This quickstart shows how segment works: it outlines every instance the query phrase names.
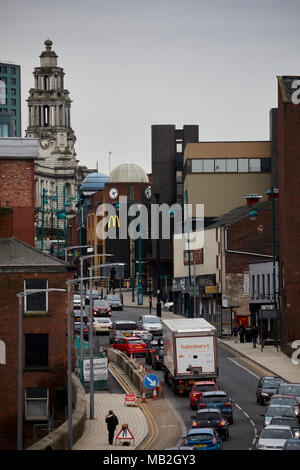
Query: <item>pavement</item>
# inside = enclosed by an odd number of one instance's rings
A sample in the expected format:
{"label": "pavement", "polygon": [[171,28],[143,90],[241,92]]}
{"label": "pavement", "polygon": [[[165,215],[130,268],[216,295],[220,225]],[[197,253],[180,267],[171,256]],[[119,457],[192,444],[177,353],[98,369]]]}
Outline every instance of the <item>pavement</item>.
{"label": "pavement", "polygon": [[[112,373],[122,386],[124,390],[124,395],[97,392],[94,396],[95,406],[95,420],[87,419],[82,437],[73,445],[73,450],[131,450],[135,449],[162,450],[175,446],[180,442],[182,436],[185,432],[185,426],[179,414],[171,406],[168,400],[163,397],[147,399],[145,403],[140,396],[140,392],[135,388],[131,381],[115,363],[110,363],[110,369]],[[293,364],[292,360],[272,345],[265,345],[262,351],[259,344],[254,349],[251,343],[235,343],[233,337],[218,338],[218,342],[223,344],[235,351],[248,360],[257,364],[269,371],[270,375],[277,375],[290,382],[300,383],[300,364]],[[127,423],[128,427],[134,438],[128,447],[122,446],[116,439],[113,445],[108,444],[108,435],[105,422],[105,416],[111,408],[119,418],[119,424],[116,429],[115,438],[119,432],[123,423]],[[131,291],[123,291],[124,307],[149,308],[148,296],[144,296],[144,306],[137,306],[137,295],[132,303]],[[124,405],[125,393],[135,393],[137,398],[136,406],[130,407]],[[162,309],[161,319],[174,318],[181,318],[183,317]],[[87,417],[89,415],[89,394],[86,394]],[[152,314],[156,314],[156,302],[154,298],[152,309]]]}

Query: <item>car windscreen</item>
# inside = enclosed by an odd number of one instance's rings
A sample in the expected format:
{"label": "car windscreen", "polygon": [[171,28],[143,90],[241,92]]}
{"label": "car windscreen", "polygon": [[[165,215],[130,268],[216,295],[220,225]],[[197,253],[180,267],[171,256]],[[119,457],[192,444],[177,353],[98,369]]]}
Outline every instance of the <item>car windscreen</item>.
{"label": "car windscreen", "polygon": [[93,303],[93,305],[99,307],[97,306],[109,307],[108,303],[106,301],[100,300],[95,300]]}
{"label": "car windscreen", "polygon": [[263,429],[260,438],[265,439],[288,439],[292,437],[292,434],[290,430],[288,429],[283,429],[277,428],[279,429]]}
{"label": "car windscreen", "polygon": [[159,318],[155,317],[146,317],[148,318],[143,318],[143,322],[146,323],[155,323],[160,324],[160,322]]}
{"label": "car windscreen", "polygon": [[224,403],[228,402],[228,398],[229,397],[221,395],[223,396],[210,396],[206,397],[202,396],[202,401],[205,403]]}
{"label": "car windscreen", "polygon": [[288,450],[300,450],[300,438],[299,441],[295,441],[287,442],[285,446],[285,449]]}
{"label": "car windscreen", "polygon": [[212,434],[207,433],[203,433],[199,434],[192,434],[188,435],[188,440],[191,442],[200,442],[207,441],[212,439]]}
{"label": "car windscreen", "polygon": [[198,392],[199,391],[208,391],[215,390],[215,384],[206,384],[204,385],[195,385],[195,387],[194,391]]}
{"label": "car windscreen", "polygon": [[215,420],[220,419],[221,415],[219,412],[206,412],[202,413],[197,413],[196,416],[196,420]]}
{"label": "car windscreen", "polygon": [[274,425],[285,425],[293,427],[298,427],[298,422],[296,418],[274,417],[276,418],[272,418],[272,420],[271,424]]}
{"label": "car windscreen", "polygon": [[290,406],[269,406],[266,412],[266,416],[295,416],[295,412],[293,408]]}
{"label": "car windscreen", "polygon": [[133,345],[137,344],[142,345],[143,343],[141,340],[137,339],[129,339],[128,342],[128,344]]}
{"label": "car windscreen", "polygon": [[108,296],[105,298],[109,301],[120,301],[120,297],[118,296],[110,295],[112,296]]}
{"label": "car windscreen", "polygon": [[278,378],[265,378],[263,381],[262,386],[263,388],[276,389],[282,383],[282,379]]}
{"label": "car windscreen", "polygon": [[122,323],[121,324],[117,324],[114,326],[118,329],[116,330],[133,330],[137,329],[137,324],[135,323]]}
{"label": "car windscreen", "polygon": [[80,300],[81,298],[81,296],[76,294],[75,296],[74,294],[74,300]]}
{"label": "car windscreen", "polygon": [[99,318],[95,317],[94,320],[97,323],[108,323],[108,324],[110,323],[110,319],[109,319],[105,317],[101,317]]}
{"label": "car windscreen", "polygon": [[299,385],[281,384],[278,390],[278,393],[281,394],[291,395],[296,396],[300,396],[300,383]]}
{"label": "car windscreen", "polygon": [[297,405],[297,402],[295,398],[285,397],[276,397],[271,400],[270,406],[279,405],[289,405],[293,406]]}

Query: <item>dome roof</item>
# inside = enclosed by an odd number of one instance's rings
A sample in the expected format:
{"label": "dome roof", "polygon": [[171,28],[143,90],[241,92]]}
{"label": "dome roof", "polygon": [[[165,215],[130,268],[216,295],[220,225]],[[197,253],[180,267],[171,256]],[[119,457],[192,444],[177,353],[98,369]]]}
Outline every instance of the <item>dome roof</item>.
{"label": "dome roof", "polygon": [[149,183],[149,179],[146,173],[139,165],[132,163],[122,163],[113,169],[110,174],[108,181],[110,183]]}
{"label": "dome roof", "polygon": [[95,172],[90,174],[83,180],[82,185],[82,190],[85,191],[92,191],[96,192],[102,190],[107,182],[108,180],[108,176],[104,174]]}

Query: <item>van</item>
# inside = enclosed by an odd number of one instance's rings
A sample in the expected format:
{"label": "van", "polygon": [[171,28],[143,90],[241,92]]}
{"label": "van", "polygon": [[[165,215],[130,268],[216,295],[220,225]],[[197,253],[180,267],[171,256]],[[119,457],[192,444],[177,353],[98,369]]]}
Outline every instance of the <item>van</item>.
{"label": "van", "polygon": [[124,337],[130,337],[134,331],[138,330],[138,325],[135,321],[127,320],[115,320],[113,322],[110,334],[110,339],[113,343],[116,339]]}

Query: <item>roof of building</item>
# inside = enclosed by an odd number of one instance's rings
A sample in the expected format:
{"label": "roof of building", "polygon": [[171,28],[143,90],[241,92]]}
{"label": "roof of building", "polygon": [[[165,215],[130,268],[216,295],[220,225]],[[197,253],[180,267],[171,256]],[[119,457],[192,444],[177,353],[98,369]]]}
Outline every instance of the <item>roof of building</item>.
{"label": "roof of building", "polygon": [[46,254],[18,239],[13,237],[9,238],[0,238],[0,272],[7,271],[12,271],[19,272],[42,271],[47,272],[51,271],[55,272],[59,271],[63,272],[73,268],[63,261]]}
{"label": "roof of building", "polygon": [[35,138],[5,137],[0,139],[0,158],[5,159],[38,159],[38,139]]}
{"label": "roof of building", "polygon": [[111,183],[149,183],[149,179],[145,171],[137,164],[133,163],[126,162],[119,165],[112,170],[109,176],[108,182]]}
{"label": "roof of building", "polygon": [[257,210],[261,210],[269,207],[270,204],[269,201],[264,201],[260,203],[253,206],[244,205],[233,209],[230,211],[216,218],[215,222],[207,226],[208,230],[212,228],[220,227],[221,226],[228,227],[249,216],[249,213],[255,208]]}
{"label": "roof of building", "polygon": [[102,173],[96,172],[94,172],[86,176],[82,183],[82,189],[83,191],[96,192],[104,189],[104,187],[108,180],[108,176]]}

